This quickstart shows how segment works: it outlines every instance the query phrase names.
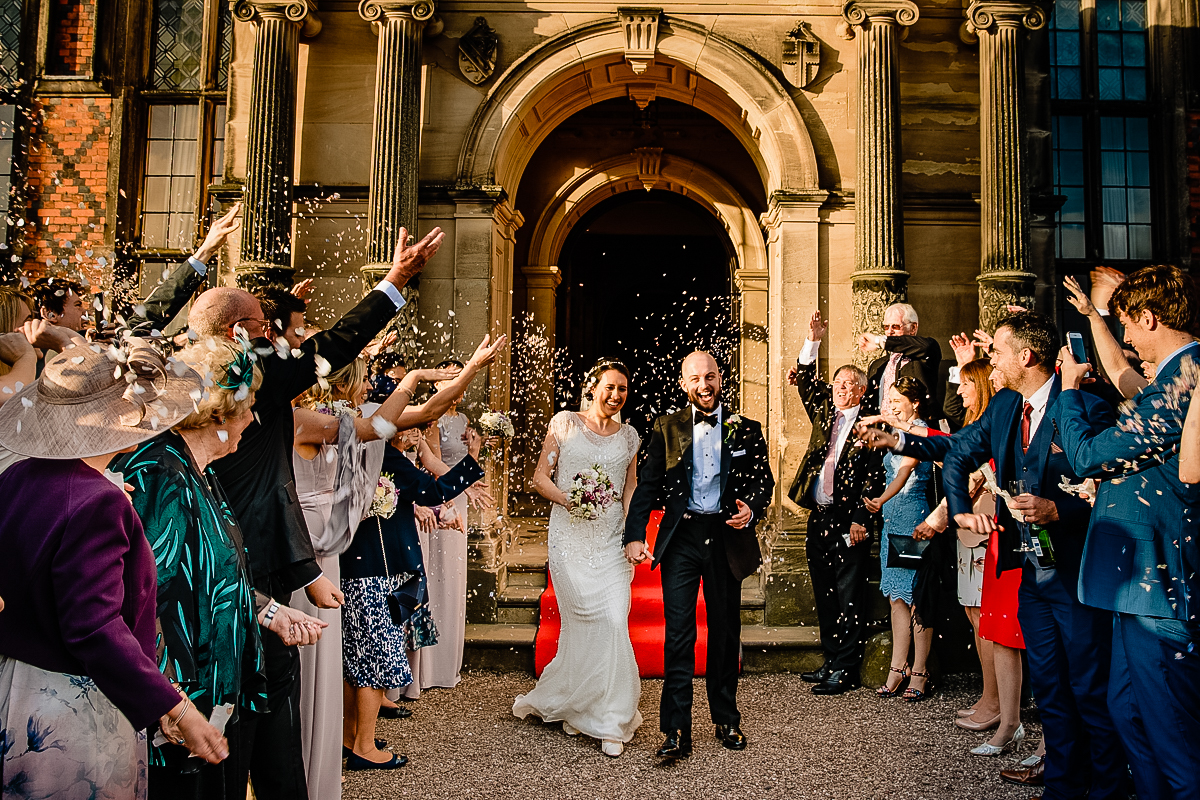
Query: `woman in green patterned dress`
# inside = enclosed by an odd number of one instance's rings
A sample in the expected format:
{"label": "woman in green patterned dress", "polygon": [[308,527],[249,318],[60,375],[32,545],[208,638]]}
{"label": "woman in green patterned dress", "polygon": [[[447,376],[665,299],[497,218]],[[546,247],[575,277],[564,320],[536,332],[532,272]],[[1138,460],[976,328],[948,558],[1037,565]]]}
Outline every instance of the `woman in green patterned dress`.
{"label": "woman in green patterned dress", "polygon": [[[205,387],[194,412],[172,428],[113,462],[112,471],[121,473],[133,490],[131,497],[155,556],[158,575],[159,666],[167,676],[189,695],[198,712],[212,718],[215,724],[235,713],[266,711],[266,681],[259,629],[261,623],[290,644],[315,642],[324,623],[280,605],[252,589],[242,534],[209,463],[235,450],[242,433],[252,419],[251,406],[262,377],[250,351],[231,341],[205,338],[176,356],[202,375]],[[159,739],[151,751],[149,798],[225,798],[225,764],[238,764],[237,745],[231,740],[231,757],[220,765],[197,764],[182,747]]]}

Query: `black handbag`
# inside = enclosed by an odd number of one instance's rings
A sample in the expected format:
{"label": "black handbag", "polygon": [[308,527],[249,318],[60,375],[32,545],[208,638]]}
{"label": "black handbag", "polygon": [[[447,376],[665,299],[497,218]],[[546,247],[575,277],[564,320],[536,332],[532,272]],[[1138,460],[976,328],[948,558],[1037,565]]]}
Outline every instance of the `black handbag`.
{"label": "black handbag", "polygon": [[924,551],[929,544],[929,540],[916,540],[913,536],[897,535],[888,535],[887,540],[887,555],[886,566],[890,568],[897,568],[916,569],[920,566]]}
{"label": "black handbag", "polygon": [[[426,577],[420,573],[410,573],[398,587],[388,592],[386,602],[392,621],[398,626],[402,626],[409,621],[416,612],[425,605],[427,598]],[[391,577],[386,560],[386,548],[382,533],[381,521],[376,517],[379,530],[381,549],[385,571]]]}

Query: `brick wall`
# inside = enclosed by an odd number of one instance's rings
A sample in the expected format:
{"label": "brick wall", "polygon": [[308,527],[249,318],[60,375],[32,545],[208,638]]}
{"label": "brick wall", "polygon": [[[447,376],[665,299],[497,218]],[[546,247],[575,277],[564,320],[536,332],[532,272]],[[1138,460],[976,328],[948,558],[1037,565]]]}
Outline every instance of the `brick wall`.
{"label": "brick wall", "polygon": [[90,75],[95,47],[98,0],[55,0],[54,18],[55,22],[48,54],[47,74],[59,75]]}
{"label": "brick wall", "polygon": [[112,256],[104,247],[106,219],[106,200],[112,100],[104,97],[57,97],[36,100],[34,112],[35,122],[31,133],[27,172],[28,222],[24,228],[25,268],[28,274],[55,274],[83,272],[92,283],[100,283]]}

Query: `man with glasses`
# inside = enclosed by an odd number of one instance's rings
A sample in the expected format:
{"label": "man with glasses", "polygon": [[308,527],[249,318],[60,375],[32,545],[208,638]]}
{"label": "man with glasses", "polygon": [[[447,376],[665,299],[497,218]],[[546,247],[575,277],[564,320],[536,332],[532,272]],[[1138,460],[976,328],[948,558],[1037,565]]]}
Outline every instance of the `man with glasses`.
{"label": "man with glasses", "polygon": [[[871,363],[867,369],[868,389],[862,403],[864,415],[876,415],[886,408],[890,391],[898,377],[915,377],[931,394],[939,383],[938,376],[941,358],[940,346],[935,339],[918,335],[919,322],[916,310],[910,304],[898,303],[887,307],[883,317],[883,334],[862,333],[859,338],[859,346],[862,351],[884,350],[885,354]],[[933,422],[940,418],[940,406],[931,395],[927,397],[921,408],[927,420]]]}

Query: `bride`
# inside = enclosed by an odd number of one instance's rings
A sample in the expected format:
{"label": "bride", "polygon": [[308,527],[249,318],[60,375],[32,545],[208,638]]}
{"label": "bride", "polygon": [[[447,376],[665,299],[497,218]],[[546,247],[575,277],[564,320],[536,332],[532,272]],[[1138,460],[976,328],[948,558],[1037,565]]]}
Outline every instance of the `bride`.
{"label": "bride", "polygon": [[[586,410],[581,413],[562,411],[552,418],[532,483],[536,491],[554,504],[549,522],[549,569],[560,608],[562,624],[557,653],[530,694],[516,697],[512,713],[521,718],[533,713],[547,722],[561,721],[566,735],[584,734],[601,740],[604,754],[618,757],[643,721],[638,708],[640,693],[639,673],[628,630],[632,568],[625,559],[622,542],[625,513],[636,484],[636,454],[641,440],[631,426],[619,423],[618,415],[628,396],[630,372],[619,360],[601,360],[589,373],[583,391]],[[612,503],[595,521],[572,518],[568,490],[579,472],[600,465],[610,478],[621,503]]]}

